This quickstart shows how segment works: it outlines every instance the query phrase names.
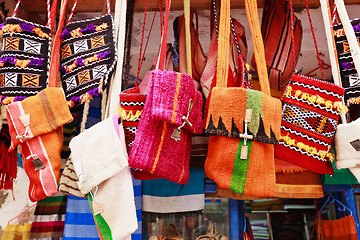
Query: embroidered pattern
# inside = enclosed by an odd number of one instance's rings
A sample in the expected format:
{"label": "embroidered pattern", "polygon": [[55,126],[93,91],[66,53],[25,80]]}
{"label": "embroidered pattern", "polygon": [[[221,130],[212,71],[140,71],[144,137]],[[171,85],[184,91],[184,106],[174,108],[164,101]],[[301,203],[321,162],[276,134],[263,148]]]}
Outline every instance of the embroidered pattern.
{"label": "embroidered pattern", "polygon": [[329,161],[333,161],[333,156],[331,153],[331,147],[338,123],[340,113],[347,110],[343,103],[343,99],[344,89],[330,83],[294,74],[282,99],[283,105],[283,111],[281,127],[281,137],[279,141],[279,145],[275,147],[275,157],[279,159],[287,161],[296,165],[321,174],[333,174],[333,169]]}
{"label": "embroidered pattern", "polygon": [[4,50],[19,50],[19,46],[20,40],[19,38],[6,38],[5,41],[5,45]]}
{"label": "embroidered pattern", "polygon": [[50,40],[50,28],[48,27],[38,25],[34,23],[30,23],[18,18],[11,17],[6,19],[4,24],[0,24],[0,34],[3,34],[3,48],[0,54],[0,69],[3,76],[3,84],[0,84],[0,88],[1,104],[7,104],[13,101],[20,101],[27,97],[32,96],[38,93],[43,89],[47,87],[47,79],[49,74]]}
{"label": "embroidered pattern", "polygon": [[65,80],[65,81],[67,88],[68,89],[70,90],[76,87],[77,86],[75,78],[75,76],[74,76],[72,77],[71,77]]}
{"label": "embroidered pattern", "polygon": [[65,46],[61,48],[61,57],[62,59],[68,57],[72,55],[72,53],[70,45],[65,45]]}
{"label": "embroidered pattern", "polygon": [[[113,19],[111,15],[105,15],[98,18],[75,22],[68,24],[63,30],[61,37],[63,40],[61,46],[61,54],[60,66],[61,78],[65,94],[67,100],[73,102],[83,102],[95,95],[101,94],[103,90],[107,87],[109,78],[114,68],[116,61],[116,51],[114,37]],[[77,84],[74,84],[73,77],[75,77]]]}
{"label": "embroidered pattern", "polygon": [[89,71],[85,71],[78,74],[79,85],[82,84],[86,83],[86,82],[90,81],[90,73]]}
{"label": "embroidered pattern", "polygon": [[104,36],[98,36],[100,37],[92,38],[91,41],[91,48],[94,48],[99,47],[105,44]]}
{"label": "embroidered pattern", "polygon": [[39,86],[39,80],[40,80],[38,75],[22,75],[22,85],[25,86],[31,87],[35,87]]}
{"label": "embroidered pattern", "polygon": [[5,86],[10,87],[15,87],[17,83],[17,74],[15,73],[6,73],[5,76]]}
{"label": "embroidered pattern", "polygon": [[333,119],[330,119],[322,115],[315,112],[311,111],[295,106],[296,105],[285,104],[284,107],[283,121],[285,121],[289,123],[300,127],[318,134],[324,135],[326,137],[331,138],[335,134],[337,122]]}
{"label": "embroidered pattern", "polygon": [[0,77],[0,86],[4,86],[5,84],[5,78],[4,74],[1,74]]}
{"label": "embroidered pattern", "polygon": [[41,43],[38,43],[38,42],[26,39],[24,41],[24,51],[35,54],[40,54],[41,48]]}
{"label": "embroidered pattern", "polygon": [[107,69],[106,65],[102,65],[95,67],[93,70],[93,77],[94,79],[101,78],[106,74],[107,70]]}

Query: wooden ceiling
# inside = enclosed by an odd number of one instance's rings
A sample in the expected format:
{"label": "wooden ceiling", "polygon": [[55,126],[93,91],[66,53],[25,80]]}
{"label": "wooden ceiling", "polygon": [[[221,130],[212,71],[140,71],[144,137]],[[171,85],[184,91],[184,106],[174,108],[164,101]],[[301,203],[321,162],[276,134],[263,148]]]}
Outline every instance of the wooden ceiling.
{"label": "wooden ceiling", "polygon": [[[76,10],[79,12],[102,12],[104,8],[104,0],[78,0],[78,4]],[[23,0],[24,8],[27,12],[32,13],[46,13],[46,0]],[[196,9],[209,9],[211,0],[191,0],[191,6]],[[183,0],[172,0],[172,10],[179,10],[183,8]],[[145,4],[145,0],[135,0],[135,11],[143,11]],[[244,8],[244,0],[233,0],[231,2],[232,8]],[[305,6],[305,0],[293,0],[294,6],[297,7],[301,7]],[[148,0],[149,9],[155,9],[157,5],[158,0]],[[308,0],[309,6],[312,7],[317,7],[320,5],[319,0]],[[359,4],[360,0],[345,0],[345,4]],[[67,8],[69,12],[73,4],[74,0],[69,0]],[[115,0],[111,0],[112,9],[114,10]],[[258,0],[259,7],[263,5],[263,0]],[[166,0],[161,0],[164,2]]]}

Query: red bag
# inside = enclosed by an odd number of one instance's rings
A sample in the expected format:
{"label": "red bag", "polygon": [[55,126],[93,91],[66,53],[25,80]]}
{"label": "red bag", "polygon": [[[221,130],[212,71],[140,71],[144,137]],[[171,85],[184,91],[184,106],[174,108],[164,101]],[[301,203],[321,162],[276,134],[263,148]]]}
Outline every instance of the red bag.
{"label": "red bag", "polygon": [[[285,0],[266,0],[264,9],[261,30],[264,42],[266,63],[268,71],[270,86],[272,89],[281,90],[285,88],[294,72],[292,59],[291,34],[290,12],[289,3]],[[295,17],[294,20],[294,44],[296,59],[296,63],[300,53],[302,37],[302,28],[301,21]],[[256,68],[255,58],[253,56],[252,61],[252,65]]]}

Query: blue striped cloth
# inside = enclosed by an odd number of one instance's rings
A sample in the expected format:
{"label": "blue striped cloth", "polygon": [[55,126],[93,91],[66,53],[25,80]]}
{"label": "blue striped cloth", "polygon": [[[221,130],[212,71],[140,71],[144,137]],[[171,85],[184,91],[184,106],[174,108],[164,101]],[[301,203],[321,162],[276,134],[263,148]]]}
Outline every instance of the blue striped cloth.
{"label": "blue striped cloth", "polygon": [[133,240],[142,240],[142,182],[141,180],[137,180],[133,178],[134,197],[135,201],[136,211],[138,222],[138,229],[131,235],[132,239]]}
{"label": "blue striped cloth", "polygon": [[68,197],[67,204],[65,219],[65,224],[63,240],[96,240],[100,239],[98,233],[91,210],[88,200],[84,198],[80,198],[69,195]]}

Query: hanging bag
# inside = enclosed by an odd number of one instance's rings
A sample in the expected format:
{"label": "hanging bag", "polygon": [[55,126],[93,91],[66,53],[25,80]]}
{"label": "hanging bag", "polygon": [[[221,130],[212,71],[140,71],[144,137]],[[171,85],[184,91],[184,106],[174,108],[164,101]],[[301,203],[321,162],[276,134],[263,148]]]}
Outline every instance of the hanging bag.
{"label": "hanging bag", "polygon": [[[360,120],[359,118],[349,123],[346,123],[346,119],[343,120],[343,124],[339,124],[338,128],[335,135],[336,162],[336,167],[343,170],[348,168],[358,181],[360,181],[360,170],[359,166],[360,162],[360,149],[358,132],[360,128]],[[355,29],[350,21],[344,5],[343,1],[336,1],[337,10],[343,26],[343,32],[344,36],[348,41],[349,52],[351,52],[353,63],[356,67],[355,71],[360,77],[360,60],[359,62],[360,49],[357,38],[355,33]],[[343,78],[341,78],[345,87],[348,86],[344,83]],[[333,30],[336,30],[335,26]],[[341,62],[339,59],[339,63]]]}
{"label": "hanging bag", "polygon": [[[3,24],[0,24],[0,33],[3,37],[3,43],[0,55],[0,92],[2,104],[8,104],[14,101],[20,101],[27,97],[32,96],[38,93],[42,90],[47,87],[50,62],[51,25],[53,25],[55,14],[54,10],[51,15],[48,7],[48,21],[45,27],[37,24],[26,21],[15,16],[21,4],[21,0],[18,0],[14,11],[11,17],[7,18]],[[57,1],[53,1],[55,7]],[[48,0],[48,6],[50,6],[50,1]]]}
{"label": "hanging bag", "polygon": [[201,122],[202,98],[201,93],[195,90],[195,86],[191,76],[191,55],[190,50],[189,18],[189,9],[184,6],[187,31],[187,41],[188,63],[187,65],[189,74],[183,74],[175,72],[163,70],[165,65],[166,44],[170,3],[170,1],[166,0],[166,6],[164,28],[159,60],[157,65],[157,69],[153,71],[148,93],[142,115],[129,158],[129,166],[136,168],[167,179],[171,181],[183,184],[187,183],[189,176],[189,164],[192,133],[201,133]]}
{"label": "hanging bag", "polygon": [[215,181],[220,188],[229,189],[237,193],[244,194],[249,196],[266,197],[274,196],[275,174],[273,152],[273,145],[280,136],[281,102],[271,97],[266,70],[259,23],[257,17],[257,6],[255,1],[247,0],[245,4],[252,34],[258,67],[262,92],[243,88],[226,87],[228,64],[227,59],[229,48],[228,34],[230,30],[230,1],[223,2],[221,7],[218,56],[217,75],[216,87],[212,88],[206,126],[206,132],[214,136],[210,136],[208,156],[205,163],[205,171],[207,176]]}
{"label": "hanging bag", "polygon": [[[316,39],[307,4],[306,4],[308,12],[309,20],[313,35],[314,43],[322,75],[323,81],[296,74],[292,76],[291,80],[282,98],[283,105],[283,109],[281,125],[281,137],[279,143],[275,148],[275,157],[314,172],[322,174],[333,174],[334,172],[330,162],[334,160],[331,151],[331,145],[334,137],[338,122],[340,113],[346,111],[343,101],[344,92],[343,88],[325,81],[322,64],[317,47]],[[290,1],[291,21],[293,21],[293,16],[292,1]],[[293,64],[294,70],[296,65],[296,57],[293,50]]]}
{"label": "hanging bag", "polygon": [[[271,88],[277,90],[283,90],[289,82],[294,72],[291,59],[292,54],[292,49],[294,49],[297,63],[300,52],[303,32],[301,22],[296,16],[292,22],[290,20],[290,15],[291,11],[289,6],[289,2],[285,0],[266,0],[264,8],[261,29],[262,35],[264,42],[266,65],[268,70],[270,85]],[[292,30],[293,28],[294,44],[291,43]],[[252,60],[252,65],[256,67],[255,57]]]}
{"label": "hanging bag", "polygon": [[84,20],[75,22],[70,22],[76,7],[78,0],[75,0],[73,8],[65,27],[64,27],[60,36],[61,41],[60,50],[60,74],[63,87],[67,101],[74,103],[81,103],[85,102],[92,97],[101,94],[107,88],[110,78],[115,66],[117,58],[117,53],[114,36],[114,25],[112,16],[110,14],[110,5],[109,0],[106,1],[107,7],[107,14],[97,18]]}

